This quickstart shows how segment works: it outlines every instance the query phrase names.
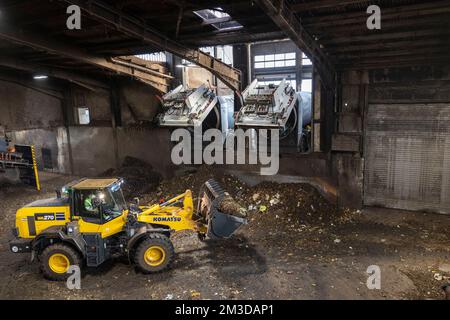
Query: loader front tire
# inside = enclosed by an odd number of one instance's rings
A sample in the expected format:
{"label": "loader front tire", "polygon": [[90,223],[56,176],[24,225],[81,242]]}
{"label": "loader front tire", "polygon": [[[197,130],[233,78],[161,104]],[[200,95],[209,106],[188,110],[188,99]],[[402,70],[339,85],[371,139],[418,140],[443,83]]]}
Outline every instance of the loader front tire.
{"label": "loader front tire", "polygon": [[71,275],[67,272],[70,266],[77,265],[81,267],[81,256],[76,250],[69,246],[64,244],[54,244],[45,248],[40,256],[40,268],[45,278],[56,281],[62,281],[67,279]]}
{"label": "loader front tire", "polygon": [[146,239],[139,243],[135,252],[134,261],[139,270],[146,274],[155,273],[160,272],[169,268],[175,256],[174,248],[170,238],[162,234],[154,233],[148,235]]}

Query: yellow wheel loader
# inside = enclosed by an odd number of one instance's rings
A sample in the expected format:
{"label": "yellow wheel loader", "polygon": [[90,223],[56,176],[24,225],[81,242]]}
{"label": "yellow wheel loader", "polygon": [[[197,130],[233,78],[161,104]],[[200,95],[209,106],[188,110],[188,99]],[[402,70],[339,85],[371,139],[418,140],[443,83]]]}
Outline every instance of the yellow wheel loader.
{"label": "yellow wheel loader", "polygon": [[68,184],[58,191],[55,198],[35,201],[18,210],[16,214],[16,227],[12,230],[16,238],[10,242],[10,250],[15,253],[31,253],[31,261],[38,257],[42,271],[45,277],[52,280],[65,280],[69,275],[69,267],[73,265],[92,267],[96,267],[112,257],[125,256],[144,273],[153,273],[167,270],[174,258],[174,248],[169,236],[174,232],[189,230],[196,232],[200,238],[208,237],[213,239],[228,238],[246,221],[245,216],[225,214],[219,210],[219,204],[225,193],[214,180],[208,180],[201,188],[196,209],[191,191],[189,190],[163,203],[149,206],[140,206],[138,199],[127,207],[121,188],[124,181],[118,177],[112,179],[82,179]]}

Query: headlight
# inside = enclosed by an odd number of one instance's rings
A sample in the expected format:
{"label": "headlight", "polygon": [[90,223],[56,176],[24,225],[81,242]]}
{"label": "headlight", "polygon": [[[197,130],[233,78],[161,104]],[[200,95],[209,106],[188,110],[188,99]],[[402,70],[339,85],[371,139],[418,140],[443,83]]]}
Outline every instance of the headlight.
{"label": "headlight", "polygon": [[12,252],[17,253],[19,250],[20,249],[16,246],[12,246],[11,248]]}

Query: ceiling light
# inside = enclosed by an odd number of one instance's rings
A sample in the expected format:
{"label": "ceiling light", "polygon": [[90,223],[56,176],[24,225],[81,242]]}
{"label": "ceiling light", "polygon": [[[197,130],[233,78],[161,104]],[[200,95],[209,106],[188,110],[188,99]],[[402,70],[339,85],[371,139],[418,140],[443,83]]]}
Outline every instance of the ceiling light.
{"label": "ceiling light", "polygon": [[45,75],[35,75],[34,77],[33,75],[33,79],[39,80],[43,79],[47,79],[49,77]]}

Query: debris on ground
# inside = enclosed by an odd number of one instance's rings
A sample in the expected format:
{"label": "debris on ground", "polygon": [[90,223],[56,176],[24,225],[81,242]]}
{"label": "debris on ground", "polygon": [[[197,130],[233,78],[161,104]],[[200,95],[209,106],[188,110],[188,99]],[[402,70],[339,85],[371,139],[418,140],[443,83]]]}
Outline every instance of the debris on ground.
{"label": "debris on ground", "polygon": [[[225,241],[200,241],[194,233],[182,232],[174,235],[173,239],[177,253],[173,269],[165,273],[147,276],[131,271],[127,263],[104,264],[97,271],[87,270],[82,291],[65,289],[65,283],[49,282],[38,274],[38,266],[29,263],[26,255],[11,255],[7,244],[12,235],[9,229],[14,226],[15,211],[31,201],[54,196],[54,190],[68,182],[80,178],[42,173],[42,191],[38,192],[32,188],[12,187],[0,189],[0,260],[4,277],[0,279],[1,298],[40,298],[44,295],[50,299],[121,299],[125,298],[180,299],[227,299],[234,298],[245,299],[352,299],[444,299],[443,285],[449,284],[450,222],[446,216],[372,208],[361,210],[337,209],[335,205],[326,201],[316,189],[309,184],[264,182],[253,186],[247,185],[235,177],[206,166],[171,179],[167,179],[144,191],[146,183],[142,181],[133,195],[139,194],[142,204],[158,203],[160,198],[169,198],[191,189],[196,197],[202,184],[213,177],[240,207],[247,209],[247,224],[242,226],[233,237]],[[365,285],[367,278],[365,271],[372,264],[380,265],[385,280],[381,290],[368,290]],[[136,180],[119,173],[129,183],[134,184]]]}
{"label": "debris on ground", "polygon": [[165,300],[173,300],[174,296],[173,294],[167,294],[165,298]]}
{"label": "debris on ground", "polygon": [[439,273],[434,273],[434,279],[438,281],[442,281],[443,280],[443,276]]}
{"label": "debris on ground", "polygon": [[450,264],[448,264],[444,263],[444,264],[439,265],[439,270],[446,273],[450,273]]}

